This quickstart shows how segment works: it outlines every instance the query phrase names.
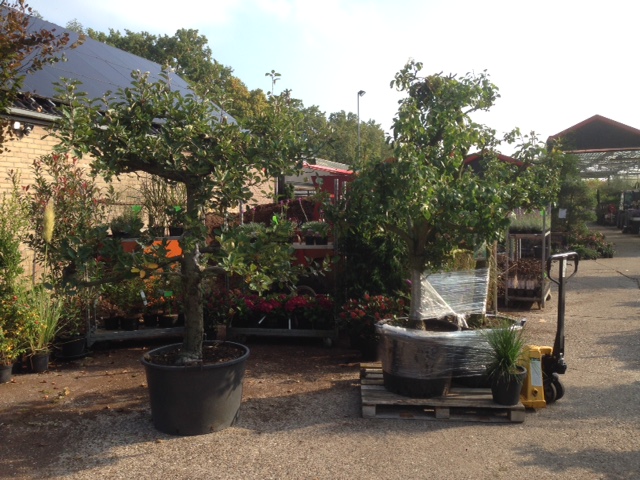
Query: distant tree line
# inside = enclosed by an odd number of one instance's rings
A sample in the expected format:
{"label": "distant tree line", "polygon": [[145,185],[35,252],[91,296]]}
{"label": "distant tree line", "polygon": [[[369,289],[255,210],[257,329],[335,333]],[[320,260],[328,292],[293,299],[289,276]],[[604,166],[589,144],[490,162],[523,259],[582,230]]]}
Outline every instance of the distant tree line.
{"label": "distant tree line", "polygon": [[[211,100],[237,119],[241,124],[259,114],[266,106],[269,93],[259,89],[251,90],[233,73],[233,69],[218,62],[214,57],[207,38],[194,29],[179,29],[173,36],[152,34],[145,32],[119,31],[112,28],[106,33],[83,27],[75,18],[66,25],[68,29],[85,34],[91,38],[166,66],[188,81],[198,95]],[[327,115],[316,106],[305,107],[302,100],[290,98],[291,103],[303,113],[305,137],[316,157],[355,166],[358,160],[358,119],[356,113],[341,111]],[[360,160],[364,163],[390,157],[393,153],[386,141],[386,135],[379,124],[369,120],[360,124]],[[265,75],[272,75],[272,80],[277,81],[282,77],[275,70]]]}

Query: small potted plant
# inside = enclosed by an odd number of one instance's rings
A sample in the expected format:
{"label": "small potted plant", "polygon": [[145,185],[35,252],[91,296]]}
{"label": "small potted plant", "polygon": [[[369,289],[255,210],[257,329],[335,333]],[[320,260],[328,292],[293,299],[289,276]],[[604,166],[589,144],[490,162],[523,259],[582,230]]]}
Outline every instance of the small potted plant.
{"label": "small potted plant", "polygon": [[490,349],[490,360],[487,366],[487,375],[491,383],[492,394],[494,402],[504,405],[515,405],[519,402],[522,385],[526,378],[527,372],[526,368],[518,364],[523,352],[525,344],[522,328],[505,325],[499,328],[487,329],[484,334]]}
{"label": "small potted plant", "polygon": [[142,178],[140,185],[141,202],[146,212],[148,219],[148,226],[147,233],[154,237],[164,237],[167,224],[167,214],[166,212],[169,187],[163,179],[153,175]]}
{"label": "small potted plant", "polygon": [[111,220],[110,225],[113,237],[118,238],[136,238],[140,236],[140,233],[143,227],[143,222],[140,215],[140,212],[132,209],[124,211],[125,212]]}
{"label": "small potted plant", "polygon": [[270,230],[277,242],[286,243],[290,243],[295,240],[297,223],[281,215],[274,215],[271,222]]}
{"label": "small potted plant", "polygon": [[178,205],[174,205],[167,208],[166,212],[169,224],[169,236],[181,236],[184,231],[185,222],[186,218],[186,210],[182,206]]}
{"label": "small potted plant", "polygon": [[62,318],[62,325],[60,330],[56,339],[56,357],[63,359],[73,359],[78,358],[86,354],[86,341],[88,318],[88,313],[90,301],[87,290],[81,293],[79,292],[70,293],[62,297],[63,304],[61,316]]}
{"label": "small potted plant", "polygon": [[[330,224],[322,221],[310,221],[303,224],[303,229],[305,233],[305,241],[307,244],[326,245],[328,242],[328,237],[330,229]],[[313,239],[313,243],[310,243],[311,239]]]}
{"label": "small potted plant", "polygon": [[265,224],[254,222],[249,222],[238,225],[236,231],[240,236],[244,236],[248,237],[250,242],[254,243],[260,237],[266,235],[267,231]]}
{"label": "small potted plant", "polygon": [[28,343],[27,352],[29,356],[31,371],[35,373],[41,373],[48,369],[49,358],[53,341],[59,332],[62,326],[61,322],[63,310],[63,304],[62,299],[40,284],[27,293],[28,302],[32,306],[33,312],[26,324],[27,341]]}

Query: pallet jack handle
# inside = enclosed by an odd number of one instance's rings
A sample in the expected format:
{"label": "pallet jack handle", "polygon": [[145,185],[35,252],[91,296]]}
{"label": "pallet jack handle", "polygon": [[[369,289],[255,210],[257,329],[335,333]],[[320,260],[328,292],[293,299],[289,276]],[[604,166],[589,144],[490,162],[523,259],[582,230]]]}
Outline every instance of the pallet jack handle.
{"label": "pallet jack handle", "polygon": [[[564,368],[564,330],[565,308],[565,282],[578,272],[579,256],[576,252],[567,252],[549,256],[547,260],[547,278],[558,285],[558,317],[556,337],[554,342],[553,355]],[[559,268],[559,273],[557,279],[553,278],[551,274],[551,269],[554,262],[558,262]],[[573,261],[573,272],[567,276],[567,264]]]}

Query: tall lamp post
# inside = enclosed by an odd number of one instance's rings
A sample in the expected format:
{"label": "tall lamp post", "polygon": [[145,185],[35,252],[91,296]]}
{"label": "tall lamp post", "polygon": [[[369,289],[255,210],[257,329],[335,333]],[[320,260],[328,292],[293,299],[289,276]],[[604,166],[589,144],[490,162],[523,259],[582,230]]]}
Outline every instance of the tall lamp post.
{"label": "tall lamp post", "polygon": [[357,158],[358,162],[360,159],[361,151],[360,130],[360,118],[359,107],[360,97],[362,97],[366,92],[363,90],[361,90],[357,92],[357,119],[358,123],[357,128],[357,139],[358,145]]}

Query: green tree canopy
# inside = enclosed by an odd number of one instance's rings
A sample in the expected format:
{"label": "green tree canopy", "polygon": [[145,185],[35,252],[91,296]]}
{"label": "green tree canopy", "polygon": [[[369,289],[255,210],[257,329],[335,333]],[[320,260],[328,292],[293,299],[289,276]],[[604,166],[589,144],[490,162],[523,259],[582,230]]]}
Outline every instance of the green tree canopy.
{"label": "green tree canopy", "polygon": [[[552,220],[552,227],[554,231],[567,231],[578,230],[586,228],[586,222],[595,220],[596,197],[594,193],[590,188],[588,183],[583,180],[580,175],[580,171],[579,160],[576,156],[567,154],[563,165],[560,176],[562,180],[558,196],[557,206],[553,209]],[[566,209],[566,218],[560,219],[558,215],[559,209]],[[617,198],[614,204],[617,204]]]}
{"label": "green tree canopy", "polygon": [[[298,110],[292,107],[287,96],[271,97],[266,109],[242,126],[216,120],[217,105],[192,95],[183,96],[171,89],[168,75],[153,84],[145,73],[133,72],[131,86],[99,100],[88,100],[86,95],[78,92],[79,86],[71,82],[60,95],[67,105],[54,133],[61,142],[60,148],[79,155],[88,154],[92,155],[92,168],[108,177],[131,172],[145,172],[186,186],[186,217],[185,232],[180,242],[184,254],[178,258],[182,281],[186,327],[182,355],[184,361],[200,360],[202,353],[203,327],[202,281],[205,275],[212,272],[203,253],[209,250],[205,244],[206,232],[202,217],[204,210],[224,211],[251,197],[251,187],[260,184],[267,178],[293,171],[304,155],[305,147],[298,134],[303,120]],[[227,263],[232,270],[235,258],[232,253]]]}
{"label": "green tree canopy", "polygon": [[[419,76],[422,64],[411,61],[396,76],[391,85],[408,94],[401,102],[395,119],[392,140],[395,159],[364,164],[361,173],[352,184],[348,197],[348,216],[372,229],[398,236],[407,246],[413,288],[418,288],[423,272],[440,270],[446,267],[455,248],[471,248],[496,239],[508,224],[507,214],[516,207],[532,208],[546,205],[557,194],[559,159],[555,153],[549,153],[535,137],[526,137],[516,154],[517,163],[498,161],[496,149],[499,143],[493,130],[472,120],[473,112],[489,110],[498,96],[498,90],[485,73],[460,77],[438,74],[425,77]],[[480,152],[482,156],[482,172],[476,174],[464,161],[470,152]],[[421,300],[421,290],[412,291],[412,318],[419,319],[417,307]],[[507,136],[507,140],[514,141],[517,135],[516,130]]]}

